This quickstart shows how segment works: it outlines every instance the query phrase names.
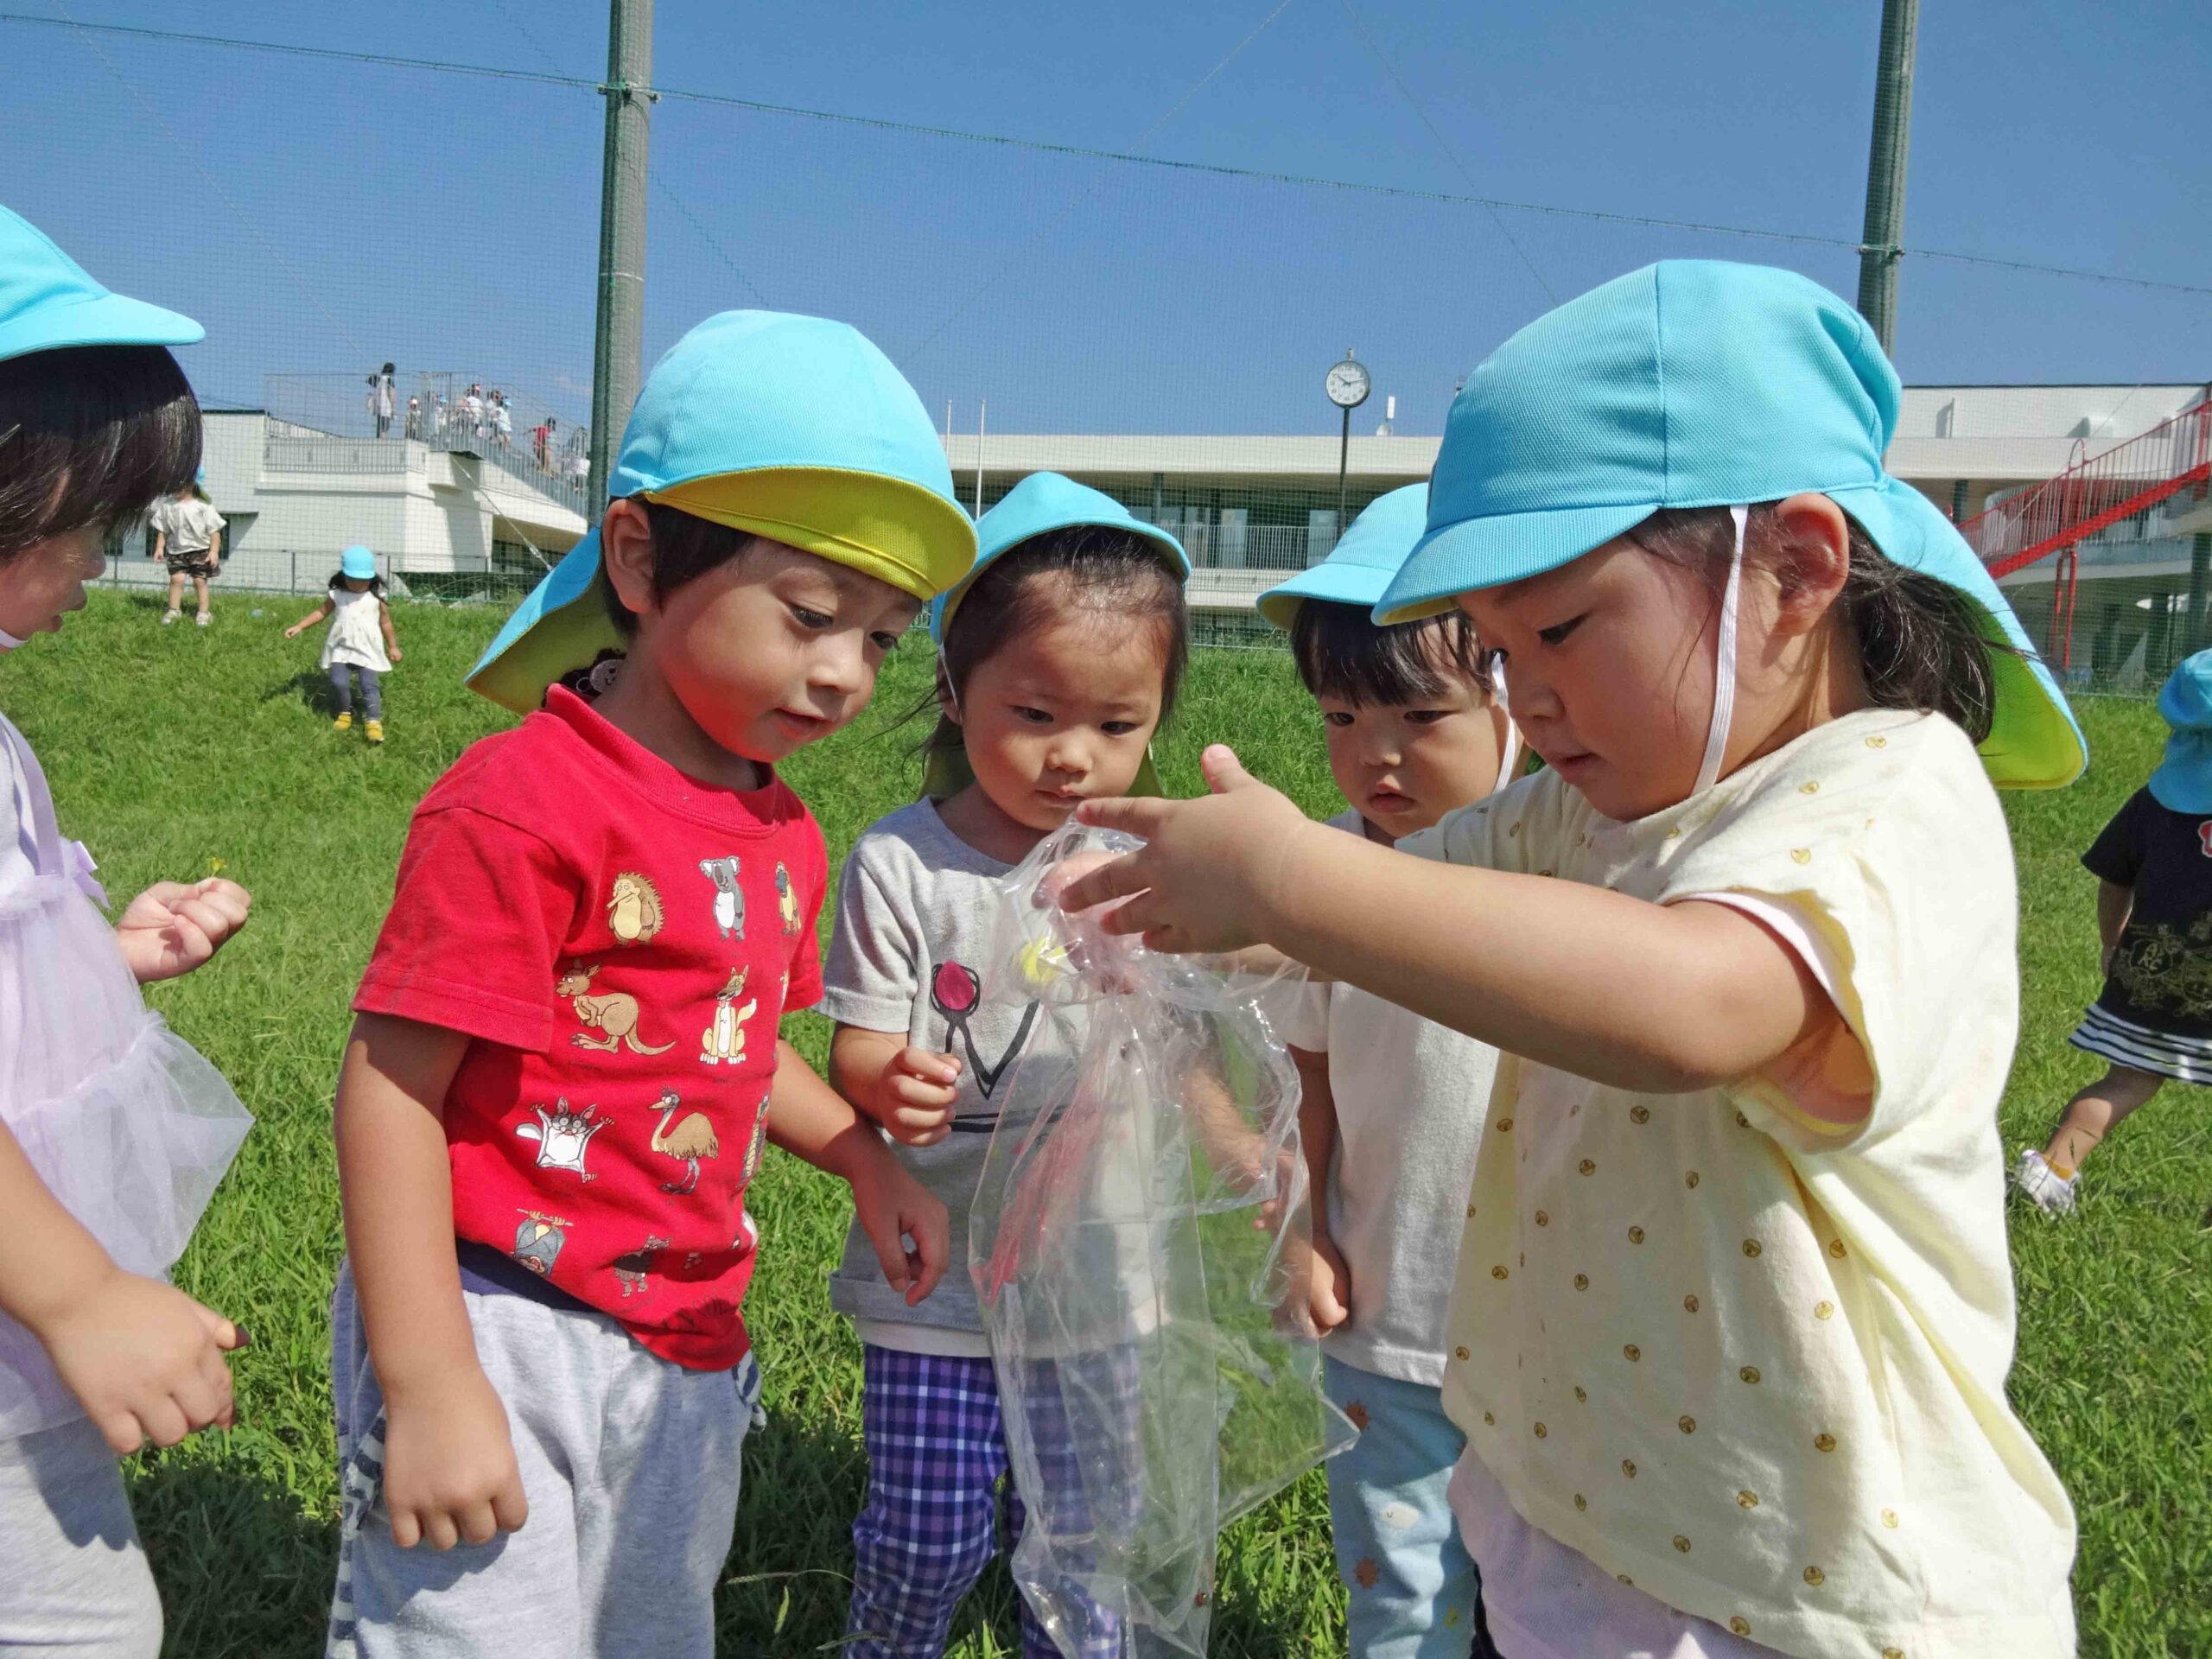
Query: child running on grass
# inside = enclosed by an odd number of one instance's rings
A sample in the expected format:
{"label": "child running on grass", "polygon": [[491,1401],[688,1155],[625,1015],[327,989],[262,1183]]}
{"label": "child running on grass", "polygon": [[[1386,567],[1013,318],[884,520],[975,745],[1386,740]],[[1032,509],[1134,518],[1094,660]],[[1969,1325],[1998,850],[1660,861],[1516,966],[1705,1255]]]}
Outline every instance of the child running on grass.
{"label": "child running on grass", "polygon": [[[164,1282],[251,1122],[225,1080],[144,1005],[138,986],[198,969],[245,922],[250,897],[232,882],[162,883],[135,898],[112,927],[84,847],[61,839],[41,770],[22,734],[0,716],[0,1651],[149,1659],[162,1648],[162,1617],[117,1459],[232,1420],[232,1385],[224,1355],[246,1340],[232,1323]],[[106,291],[29,224],[0,207],[0,657],[61,626],[104,566],[106,534],[191,479],[200,448],[200,413],[169,347],[203,338],[189,319]]]}
{"label": "child running on grass", "polygon": [[474,689],[529,716],[467,752],[417,808],[386,923],[358,994],[335,1121],[348,1252],[334,1297],[333,1366],[345,1503],[329,1646],[342,1654],[712,1653],[714,1590],[728,1550],[760,1375],[741,1309],[760,1241],[746,1201],[767,1141],[848,1181],[874,1262],[901,1306],[929,1297],[946,1264],[947,1212],[777,1033],[782,1014],[821,995],[814,924],[829,879],[823,836],[776,764],[852,720],[920,604],[966,574],[975,537],[917,396],[876,348],[845,325],[766,312],[728,312],[694,327],[655,366],[630,417],[603,522],[526,599],[470,677]]}
{"label": "child running on grass", "polygon": [[328,618],[334,618],[319,663],[328,677],[337,709],[333,728],[342,733],[353,726],[353,678],[359,677],[368,742],[378,745],[385,741],[379,677],[404,658],[372,551],[358,543],[344,550],[340,569],[330,579],[327,599],[284,632],[288,640]]}
{"label": "child running on grass", "polygon": [[2045,1148],[2023,1150],[2016,1176],[2023,1193],[2048,1216],[2070,1215],[2078,1203],[2079,1167],[2122,1120],[2152,1099],[2167,1079],[2191,1084],[2212,1084],[2212,650],[2194,654],[2174,668],[2157,706],[2171,729],[2163,762],[2100,835],[2082,861],[2100,880],[2097,911],[2105,985],[2069,1040],[2108,1062],[2107,1072],[2070,1101]]}
{"label": "child running on grass", "polygon": [[1446,1407],[1470,1441],[1450,1494],[1498,1648],[1510,1658],[1859,1654],[1882,1659],[2053,1659],[2074,1652],[2072,1512],[2058,1481],[2005,1398],[2015,1323],[1995,1112],[2017,1033],[2016,904],[2010,842],[1991,785],[2064,785],[2086,760],[2070,712],[1986,571],[1930,503],[1882,470],[1899,383],[1862,318],[1827,290],[1792,273],[1719,263],[1667,263],[1608,283],[1522,330],[1475,372],[1453,405],[1432,481],[1427,532],[1377,607],[1383,622],[1459,606],[1510,668],[1515,721],[1548,768],[1389,850],[1313,823],[1214,749],[1208,799],[1085,804],[1081,817],[1147,836],[1148,845],[1068,885],[1070,908],[1129,898],[1105,923],[1167,950],[1225,950],[1260,943],[1501,1049],[1446,1327]]}
{"label": "child running on grass", "polygon": [[[1190,567],[1180,544],[1102,494],[1052,473],[1027,477],[981,519],[976,571],[932,607],[931,631],[940,649],[938,706],[922,798],[875,823],[856,842],[846,866],[822,1010],[837,1021],[830,1075],[841,1093],[900,1142],[900,1160],[952,1211],[952,1260],[965,1264],[968,1216],[997,1115],[993,1097],[1049,1027],[1033,998],[987,979],[996,884],[1083,801],[1157,788],[1147,746],[1173,706],[1187,654],[1183,585]],[[943,1653],[956,1609],[998,1549],[1002,1495],[1008,1547],[1025,1522],[1022,1494],[1014,1490],[992,1360],[974,1287],[959,1274],[918,1307],[875,1282],[867,1228],[856,1221],[831,1287],[833,1306],[854,1317],[864,1353],[863,1427],[870,1468],[867,1503],[853,1528],[855,1564],[847,1640],[855,1659],[931,1659]],[[1023,1653],[1041,1659],[1060,1652],[1023,1602]]]}
{"label": "child running on grass", "polygon": [[[1330,1395],[1361,1431],[1354,1446],[1326,1464],[1335,1551],[1349,1596],[1350,1651],[1366,1659],[1464,1659],[1479,1621],[1478,1575],[1454,1529],[1446,1485],[1466,1441],[1443,1408],[1446,1305],[1497,1055],[1491,1048],[1348,985],[1319,983],[1297,992],[1282,1030],[1302,1082],[1301,1138],[1312,1174],[1314,1260],[1310,1300]],[[1261,613],[1289,632],[1300,676],[1319,707],[1332,772],[1350,808],[1332,826],[1387,847],[1508,782],[1519,742],[1467,617],[1457,611],[1389,627],[1377,626],[1370,613],[1424,531],[1428,486],[1416,484],[1382,496],[1358,516],[1326,561],[1261,595]]]}

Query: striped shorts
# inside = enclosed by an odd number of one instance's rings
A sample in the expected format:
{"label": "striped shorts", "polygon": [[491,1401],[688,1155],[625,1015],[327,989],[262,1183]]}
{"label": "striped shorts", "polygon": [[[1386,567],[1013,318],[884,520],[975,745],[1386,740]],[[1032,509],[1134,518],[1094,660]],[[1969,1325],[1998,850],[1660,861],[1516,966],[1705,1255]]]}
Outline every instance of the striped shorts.
{"label": "striped shorts", "polygon": [[2212,1040],[2164,1032],[2128,1020],[2098,1005],[2092,1005],[2069,1039],[2072,1045],[2119,1065],[2192,1084],[2212,1084]]}

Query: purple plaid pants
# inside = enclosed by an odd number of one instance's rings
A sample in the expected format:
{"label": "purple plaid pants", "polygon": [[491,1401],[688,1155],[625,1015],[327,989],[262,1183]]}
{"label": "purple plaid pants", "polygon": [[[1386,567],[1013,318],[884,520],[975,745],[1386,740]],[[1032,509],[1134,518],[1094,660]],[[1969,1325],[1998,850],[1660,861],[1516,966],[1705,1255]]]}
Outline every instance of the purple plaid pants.
{"label": "purple plaid pants", "polygon": [[[845,1651],[854,1659],[940,1659],[957,1607],[1000,1548],[1001,1490],[1007,1546],[1019,1537],[1027,1515],[1010,1474],[997,1385],[990,1360],[913,1354],[864,1344],[863,1430],[870,1468],[867,1501],[852,1529],[855,1560]],[[1038,1623],[1025,1598],[1020,1608],[1023,1659],[1059,1659],[1059,1650]],[[1122,1659],[1123,1646],[1117,1635],[1109,1643],[1088,1644],[1082,1659]],[[1074,1448],[1062,1442],[1070,1482],[1076,1480]]]}

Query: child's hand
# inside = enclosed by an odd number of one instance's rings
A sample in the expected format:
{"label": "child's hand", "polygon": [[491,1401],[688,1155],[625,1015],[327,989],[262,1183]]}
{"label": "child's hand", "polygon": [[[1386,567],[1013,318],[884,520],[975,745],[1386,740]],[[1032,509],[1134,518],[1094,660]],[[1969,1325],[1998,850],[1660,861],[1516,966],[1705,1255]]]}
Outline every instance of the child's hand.
{"label": "child's hand", "polygon": [[1308,1306],[1311,1320],[1317,1334],[1325,1335],[1349,1320],[1351,1276],[1340,1253],[1329,1235],[1317,1230],[1311,1242],[1312,1257],[1309,1267]]}
{"label": "child's hand", "polygon": [[1074,880],[1058,896],[1063,909],[1076,912],[1117,899],[1128,899],[1098,920],[1107,933],[1141,933],[1147,948],[1175,953],[1233,950],[1264,942],[1258,930],[1264,903],[1274,892],[1288,846],[1315,826],[1285,797],[1249,776],[1227,747],[1213,746],[1205,753],[1204,766],[1212,794],[1190,801],[1129,798],[1084,802],[1077,815],[1084,823],[1137,834],[1149,844]]}
{"label": "child's hand", "polygon": [[472,1363],[433,1382],[386,1391],[384,1497],[396,1545],[410,1549],[424,1541],[441,1552],[463,1541],[475,1546],[490,1542],[498,1532],[518,1530],[526,1522],[528,1509],[504,1405],[480,1369]]}
{"label": "child's hand", "polygon": [[35,1328],[59,1376],[118,1455],[134,1454],[148,1439],[165,1447],[211,1424],[228,1429],[233,1421],[232,1382],[223,1353],[245,1346],[248,1338],[231,1322],[166,1283],[116,1269]]}
{"label": "child's hand", "polygon": [[869,1115],[897,1141],[907,1146],[925,1147],[944,1139],[949,1133],[961,1065],[957,1057],[910,1046],[899,1051],[886,1065],[868,1107]]}
{"label": "child's hand", "polygon": [[178,977],[201,966],[246,923],[251,899],[245,888],[228,880],[212,877],[194,884],[157,883],[134,899],[115,927],[118,944],[135,978],[142,984]]}
{"label": "child's hand", "polygon": [[931,1294],[948,1265],[950,1223],[948,1209],[875,1141],[876,1156],[851,1178],[857,1218],[874,1247],[888,1284],[903,1294],[908,1306],[917,1306]]}
{"label": "child's hand", "polygon": [[404,660],[404,652],[396,643],[390,645],[388,652],[389,658],[395,665]]}

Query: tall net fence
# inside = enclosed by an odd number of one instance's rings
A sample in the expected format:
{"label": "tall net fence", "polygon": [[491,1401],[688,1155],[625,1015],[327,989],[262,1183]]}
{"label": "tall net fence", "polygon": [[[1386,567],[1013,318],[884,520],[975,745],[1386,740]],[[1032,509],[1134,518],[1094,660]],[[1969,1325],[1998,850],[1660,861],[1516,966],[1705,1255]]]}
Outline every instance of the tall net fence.
{"label": "tall net fence", "polygon": [[[963,503],[985,510],[1027,473],[1049,467],[1090,482],[1185,540],[1204,638],[1264,640],[1252,597],[1327,553],[1349,518],[1382,493],[1426,478],[1459,379],[1507,335],[1559,301],[1655,258],[1718,257],[1789,265],[1847,296],[1857,286],[1856,226],[1713,226],[1125,156],[746,101],[713,55],[686,49],[696,24],[664,8],[651,113],[644,319],[646,363],[708,313],[739,305],[813,312],[857,324],[900,365],[939,427]],[[209,339],[181,354],[208,411],[208,493],[229,522],[226,582],[319,590],[344,546],[365,543],[410,593],[509,603],[583,533],[603,483],[588,470],[607,13],[598,3],[462,2],[499,60],[440,67],[420,12],[359,50],[264,50],[235,36],[285,36],[285,20],[182,3],[145,29],[76,29],[0,17],[0,82],[16,111],[6,199],[109,281],[200,318]],[[2212,345],[2212,289],[1908,254],[1897,357],[1910,385],[1891,467],[1965,522],[2203,404]],[[2031,627],[2078,686],[2133,687],[2207,635],[2205,493],[2200,480],[2054,546],[2004,576]],[[1373,391],[1347,420],[1323,393],[1324,374],[1351,351]],[[162,575],[135,531],[121,541],[115,579],[156,582]]]}

